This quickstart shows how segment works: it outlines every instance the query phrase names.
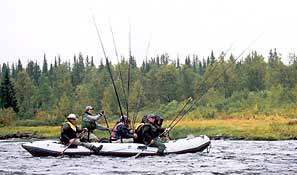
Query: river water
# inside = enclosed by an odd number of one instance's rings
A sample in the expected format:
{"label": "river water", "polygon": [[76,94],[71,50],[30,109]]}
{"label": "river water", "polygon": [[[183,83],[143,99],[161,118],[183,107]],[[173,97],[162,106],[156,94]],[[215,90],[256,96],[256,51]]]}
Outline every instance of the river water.
{"label": "river water", "polygon": [[297,174],[297,141],[241,141],[219,140],[212,140],[211,149],[209,153],[205,152],[192,154],[173,155],[169,155],[162,157],[155,156],[150,157],[130,158],[106,157],[101,156],[63,157],[33,157],[21,147],[22,142],[0,141],[0,174],[77,174],[81,175],[108,174],[293,174]]}

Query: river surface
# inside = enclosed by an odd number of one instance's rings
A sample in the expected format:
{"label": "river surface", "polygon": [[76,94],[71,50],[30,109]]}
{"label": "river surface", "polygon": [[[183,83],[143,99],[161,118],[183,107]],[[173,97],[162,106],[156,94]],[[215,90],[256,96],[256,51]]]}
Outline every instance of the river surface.
{"label": "river surface", "polygon": [[209,153],[205,152],[200,153],[176,155],[169,155],[162,157],[154,156],[150,157],[130,158],[107,157],[99,156],[65,157],[33,157],[21,147],[22,142],[0,141],[0,174],[77,174],[81,175],[108,174],[195,174],[293,174],[297,174],[297,141],[241,141],[219,140],[212,140],[211,149]]}

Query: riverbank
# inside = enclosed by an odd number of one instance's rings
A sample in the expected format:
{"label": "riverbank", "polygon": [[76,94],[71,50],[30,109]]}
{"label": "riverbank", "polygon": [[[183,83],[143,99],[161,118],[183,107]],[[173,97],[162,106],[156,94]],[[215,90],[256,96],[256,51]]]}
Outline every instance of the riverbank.
{"label": "riverbank", "polygon": [[[274,117],[264,117],[242,118],[215,119],[209,120],[182,120],[170,133],[171,138],[178,138],[185,137],[190,134],[195,136],[200,135],[206,135],[213,139],[224,139],[247,140],[286,140],[297,139],[297,121],[289,118],[272,116]],[[27,127],[17,126],[19,127],[4,127],[0,128],[0,139],[19,138],[27,138],[29,139],[34,138],[43,139],[48,138],[52,139],[54,138],[58,138],[60,134],[60,126],[49,126]],[[109,137],[108,132],[102,131],[96,131],[96,135],[100,137]],[[168,121],[163,124],[167,125],[171,122]]]}

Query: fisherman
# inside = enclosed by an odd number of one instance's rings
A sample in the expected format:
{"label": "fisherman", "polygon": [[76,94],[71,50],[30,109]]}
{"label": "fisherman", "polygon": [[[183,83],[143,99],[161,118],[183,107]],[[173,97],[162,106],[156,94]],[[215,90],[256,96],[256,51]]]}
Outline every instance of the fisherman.
{"label": "fisherman", "polygon": [[91,106],[86,106],[85,111],[82,116],[82,128],[87,128],[88,130],[88,132],[83,134],[82,136],[82,140],[84,141],[91,142],[97,142],[99,141],[98,137],[92,132],[96,129],[101,130],[105,130],[109,131],[109,129],[102,126],[97,123],[98,120],[104,115],[104,111],[96,115],[93,115],[94,111],[94,108]]}
{"label": "fisherman", "polygon": [[[113,128],[112,130],[111,137],[112,140],[120,140],[122,142],[130,142],[130,139],[128,138],[132,138],[136,139],[137,138],[137,134],[133,132],[133,130],[129,128],[130,122],[130,121],[126,115],[124,115],[120,117],[120,119]],[[131,141],[133,142],[132,139]]]}
{"label": "fisherman", "polygon": [[98,154],[102,148],[104,146],[100,145],[99,147],[97,147],[89,143],[85,143],[80,141],[80,134],[85,132],[89,130],[86,128],[79,128],[77,125],[77,118],[75,114],[70,114],[67,116],[67,120],[63,124],[61,128],[61,135],[60,139],[63,144],[66,145],[75,147],[79,146],[83,146],[93,151]]}
{"label": "fisherman", "polygon": [[[164,151],[166,148],[166,146],[162,142],[159,137],[161,133],[159,125],[161,126],[161,120],[157,120],[161,117],[153,114],[149,114],[145,116],[145,120],[142,121],[145,122],[141,124],[135,131],[138,137],[138,138],[134,140],[137,143],[141,143],[145,144],[149,146],[157,147],[158,149],[157,155],[164,155]],[[167,129],[163,130],[166,131],[167,131]]]}
{"label": "fisherman", "polygon": [[156,115],[155,116],[155,125],[157,128],[157,132],[160,138],[163,142],[166,142],[170,140],[169,133],[168,135],[169,128],[162,128],[163,120],[160,116]]}

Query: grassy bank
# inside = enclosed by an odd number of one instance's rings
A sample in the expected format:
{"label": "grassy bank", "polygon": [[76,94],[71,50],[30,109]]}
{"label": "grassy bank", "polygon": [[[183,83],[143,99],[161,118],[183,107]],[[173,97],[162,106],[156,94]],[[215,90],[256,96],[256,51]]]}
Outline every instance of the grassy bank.
{"label": "grassy bank", "polygon": [[186,120],[179,124],[179,127],[172,131],[172,136],[176,138],[184,137],[188,134],[199,135],[206,135],[213,138],[222,137],[229,137],[233,139],[259,140],[278,140],[297,139],[297,121],[279,117],[264,117],[266,118],[244,119],[227,119],[207,120]]}
{"label": "grassy bank", "polygon": [[[233,139],[261,140],[278,140],[297,139],[297,121],[283,117],[274,116],[272,117],[264,117],[242,118],[215,119],[209,120],[184,120],[179,123],[176,127],[170,134],[172,138],[178,138],[185,137],[190,134],[197,136],[198,135],[207,135],[213,138],[222,137],[229,137]],[[33,137],[52,138],[58,138],[60,131],[60,126],[52,126],[24,127],[18,126],[20,127],[6,127],[0,128],[0,136],[12,134],[31,133]],[[96,135],[103,137],[108,137],[108,132],[104,131],[96,131]],[[164,123],[165,126],[169,124],[169,121]]]}

